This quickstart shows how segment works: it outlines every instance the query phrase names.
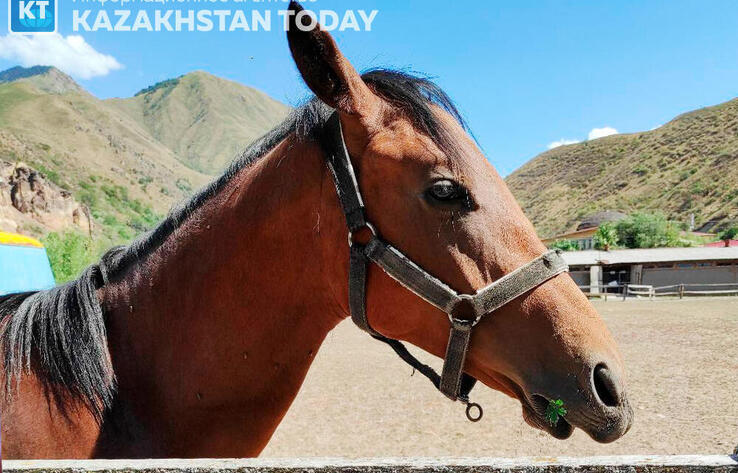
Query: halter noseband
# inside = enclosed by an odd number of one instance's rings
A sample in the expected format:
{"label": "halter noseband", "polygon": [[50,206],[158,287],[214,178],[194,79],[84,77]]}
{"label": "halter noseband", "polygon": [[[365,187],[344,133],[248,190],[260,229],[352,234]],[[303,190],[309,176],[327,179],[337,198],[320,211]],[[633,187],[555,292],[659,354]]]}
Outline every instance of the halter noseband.
{"label": "halter noseband", "polygon": [[[377,339],[390,345],[401,358],[429,379],[437,389],[451,400],[459,400],[467,405],[466,413],[469,420],[476,421],[482,418],[482,408],[477,404],[469,401],[469,393],[477,380],[464,372],[464,363],[470,342],[471,330],[483,317],[561,273],[568,271],[568,267],[558,251],[550,251],[497,280],[473,294],[460,294],[421,268],[400,251],[380,238],[374,226],[366,220],[365,209],[352,164],[344,140],[338,112],[333,112],[326,123],[323,144],[327,165],[332,175],[348,228],[348,242],[350,249],[349,290],[349,307],[352,319],[356,325]],[[366,281],[367,269],[370,262],[377,264],[390,276],[410,291],[448,315],[450,323],[450,333],[441,375],[415,358],[400,341],[383,336],[370,326],[366,311]],[[372,236],[365,245],[354,240],[355,232],[367,228]]]}

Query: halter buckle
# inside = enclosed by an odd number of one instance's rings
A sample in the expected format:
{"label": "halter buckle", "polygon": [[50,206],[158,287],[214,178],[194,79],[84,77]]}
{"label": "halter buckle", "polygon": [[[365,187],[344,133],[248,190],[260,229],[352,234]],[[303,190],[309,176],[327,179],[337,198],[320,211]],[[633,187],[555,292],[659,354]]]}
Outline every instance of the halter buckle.
{"label": "halter buckle", "polygon": [[355,231],[348,230],[348,243],[349,247],[353,247],[354,243],[354,236],[356,232],[363,229],[368,229],[371,233],[373,238],[378,236],[377,230],[372,224],[368,222],[364,222],[362,226],[358,227]]}

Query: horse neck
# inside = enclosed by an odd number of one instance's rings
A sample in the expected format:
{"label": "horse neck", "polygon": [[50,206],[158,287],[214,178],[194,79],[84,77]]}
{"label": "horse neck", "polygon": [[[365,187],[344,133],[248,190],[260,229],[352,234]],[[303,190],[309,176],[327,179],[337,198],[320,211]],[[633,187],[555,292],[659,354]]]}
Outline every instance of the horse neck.
{"label": "horse neck", "polygon": [[248,168],[240,171],[230,182],[199,209],[168,240],[122,281],[110,287],[105,293],[110,349],[119,385],[119,404],[126,406],[124,417],[134,419],[136,436],[164,450],[139,452],[145,455],[249,456],[259,454],[293,400],[322,341],[342,316],[326,284],[320,238],[321,183],[327,178],[323,158],[317,146],[297,143],[289,138]]}

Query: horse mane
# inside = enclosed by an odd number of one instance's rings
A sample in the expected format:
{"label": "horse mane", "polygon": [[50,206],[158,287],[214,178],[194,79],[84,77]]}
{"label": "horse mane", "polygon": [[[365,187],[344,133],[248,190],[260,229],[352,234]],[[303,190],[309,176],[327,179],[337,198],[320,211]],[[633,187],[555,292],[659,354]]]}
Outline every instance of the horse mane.
{"label": "horse mane", "polygon": [[[0,354],[4,359],[5,397],[10,400],[15,380],[17,384],[23,374],[33,372],[61,409],[68,400],[81,401],[100,422],[112,404],[117,386],[108,348],[104,313],[95,292],[109,281],[124,278],[129,269],[139,264],[166,241],[189,217],[209,199],[225,188],[235,175],[265,155],[293,132],[299,141],[321,140],[323,127],[333,110],[314,97],[302,106],[293,110],[284,122],[247,147],[231,164],[222,175],[171,210],[165,219],[152,230],[138,237],[127,246],[111,248],[98,262],[85,269],[78,279],[45,291],[14,294],[0,297]],[[439,120],[433,108],[438,106],[453,116],[464,129],[468,129],[458,110],[445,92],[428,78],[394,70],[376,69],[363,73],[362,78],[376,93],[410,119],[417,130],[433,139],[445,153],[453,155],[456,150],[454,142]]]}

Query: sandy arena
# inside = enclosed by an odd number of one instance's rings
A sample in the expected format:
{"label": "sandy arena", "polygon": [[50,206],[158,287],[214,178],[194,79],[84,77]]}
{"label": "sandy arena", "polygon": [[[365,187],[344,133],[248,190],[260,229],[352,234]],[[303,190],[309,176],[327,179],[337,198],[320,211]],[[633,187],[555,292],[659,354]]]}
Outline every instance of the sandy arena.
{"label": "sandy arena", "polygon": [[[559,441],[526,425],[522,419],[519,403],[480,384],[472,397],[485,408],[484,420],[475,424],[466,421],[463,404],[447,401],[421,376],[410,377],[411,371],[388,347],[374,340],[347,321],[332,332],[319,354],[298,397],[262,456],[269,457],[339,456],[346,457],[399,456],[500,456],[731,453],[738,442],[738,297],[731,298],[660,301],[595,302],[618,342],[626,363],[629,395],[635,411],[635,424],[626,436],[612,444],[599,445],[578,429],[568,441]],[[440,366],[439,360],[433,359],[434,366]]]}

